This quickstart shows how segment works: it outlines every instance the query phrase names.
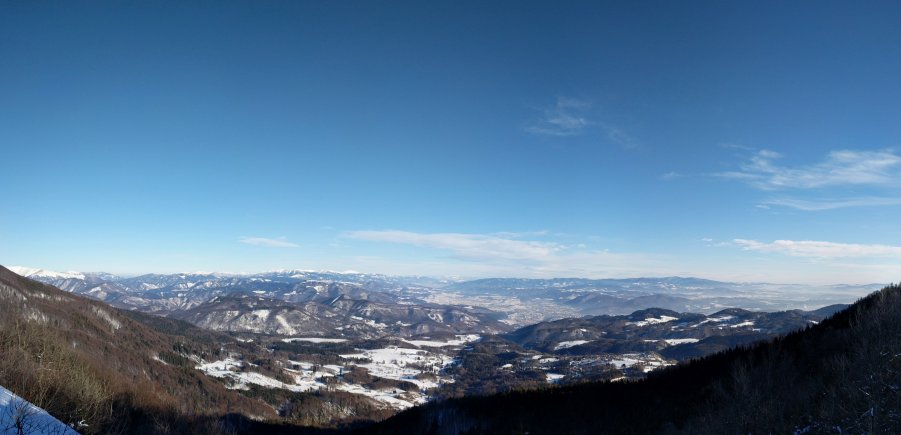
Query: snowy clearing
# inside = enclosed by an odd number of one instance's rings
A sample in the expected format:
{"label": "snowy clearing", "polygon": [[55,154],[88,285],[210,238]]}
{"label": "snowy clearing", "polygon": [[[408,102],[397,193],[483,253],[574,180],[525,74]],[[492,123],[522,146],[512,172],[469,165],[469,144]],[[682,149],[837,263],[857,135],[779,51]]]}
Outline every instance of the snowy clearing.
{"label": "snowy clearing", "polygon": [[442,341],[420,340],[413,340],[401,339],[405,342],[420,347],[440,347],[457,346],[480,340],[481,336],[474,334],[470,334],[466,335],[456,335],[454,340]]}
{"label": "snowy clearing", "polygon": [[657,343],[655,342],[664,341],[669,346],[682,344],[695,343],[701,340],[692,338],[678,338],[676,339],[650,340],[644,340],[644,342]]}
{"label": "snowy clearing", "polygon": [[564,374],[550,373],[546,373],[546,381],[549,383],[557,383],[564,378]]}
{"label": "snowy clearing", "polygon": [[287,384],[275,379],[256,372],[251,372],[243,371],[244,362],[230,357],[225,360],[199,364],[196,368],[209,376],[213,377],[230,379],[234,384],[229,389],[247,389],[249,384],[257,385],[269,388],[277,388],[284,389],[296,392],[303,392],[317,389],[324,386],[323,383],[301,377],[294,376],[296,384]]}
{"label": "snowy clearing", "polygon": [[281,340],[284,342],[289,343],[300,341],[304,342],[319,343],[340,343],[347,342],[347,339],[335,338],[329,338],[307,337],[295,337],[291,338],[287,338]]}
{"label": "snowy clearing", "polygon": [[629,322],[628,323],[639,327],[646,326],[650,324],[657,324],[670,322],[678,319],[679,318],[663,315],[659,318],[647,318],[643,321]]}
{"label": "snowy clearing", "polygon": [[572,340],[570,341],[564,341],[557,344],[554,348],[555,351],[572,347],[584,344],[590,342],[587,340]]}

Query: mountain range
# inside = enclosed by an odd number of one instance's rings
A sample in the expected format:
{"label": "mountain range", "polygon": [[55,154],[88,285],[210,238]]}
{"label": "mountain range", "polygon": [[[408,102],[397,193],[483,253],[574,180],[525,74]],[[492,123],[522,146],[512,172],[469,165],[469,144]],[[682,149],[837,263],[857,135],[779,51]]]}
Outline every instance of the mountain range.
{"label": "mountain range", "polygon": [[[574,295],[585,305],[587,298],[653,302],[675,297],[694,302],[751,293],[741,288],[769,288],[762,284],[734,284],[688,278],[645,278],[629,280],[483,280],[462,282],[325,272],[284,271],[247,275],[209,274],[148,275],[137,277],[15,268],[37,280],[60,284],[65,290],[23,277],[0,267],[0,309],[2,313],[0,385],[86,433],[128,432],[291,433],[330,428],[382,432],[550,432],[547,421],[506,409],[518,400],[550,401],[548,415],[574,422],[565,428],[576,433],[594,427],[591,418],[581,419],[559,403],[584,411],[586,402],[608,407],[617,393],[634,406],[641,399],[660,407],[668,417],[641,422],[627,420],[633,411],[620,409],[626,418],[609,427],[609,432],[707,430],[709,422],[698,420],[712,394],[735,394],[735,378],[749,369],[756,383],[761,362],[754,352],[764,352],[769,365],[797,371],[810,361],[789,351],[783,355],[761,343],[826,329],[838,335],[835,321],[867,304],[831,305],[811,310],[762,311],[731,307],[705,313],[646,306],[624,314],[600,314],[558,318],[553,313],[525,326],[512,321],[523,307],[562,306]],[[504,299],[524,304],[507,311],[488,309],[483,302]],[[859,311],[850,326],[856,335],[860,316],[886,317],[883,311]],[[677,400],[677,392],[666,388],[683,388],[687,408],[661,401]],[[818,428],[832,421],[815,412],[808,420]],[[836,344],[815,342],[804,349],[823,345],[836,358]],[[697,388],[671,373],[689,373]],[[889,302],[896,287],[875,294]],[[498,408],[496,413],[473,410],[470,406]],[[888,322],[879,331],[891,334],[895,325]],[[461,294],[467,303],[448,303]]]}
{"label": "mountain range", "polygon": [[[204,321],[202,312],[216,311],[216,297],[244,295],[296,304],[306,304],[294,316],[301,319],[303,310],[330,313],[350,324],[360,317],[370,327],[360,326],[360,333],[367,336],[378,335],[371,323],[399,326],[416,319],[412,326],[401,326],[401,334],[439,331],[492,333],[505,329],[502,324],[518,327],[543,321],[590,315],[622,315],[649,308],[661,308],[675,311],[710,314],[726,308],[742,308],[755,311],[776,311],[788,309],[810,310],[833,304],[843,304],[881,288],[881,284],[816,286],[755,283],[735,283],[680,277],[618,279],[520,279],[500,278],[460,281],[425,277],[401,277],[373,274],[296,270],[284,270],[252,274],[199,273],[157,274],[123,277],[105,273],[55,272],[32,268],[12,267],[13,271],[59,288],[106,302],[117,307]],[[220,326],[225,330],[242,323],[260,325],[255,332],[272,333],[287,331],[274,321],[250,321],[243,315]],[[423,307],[427,312],[407,313],[403,307]],[[247,326],[235,326],[235,330],[248,331]],[[237,301],[229,300],[228,305],[236,307]],[[387,328],[386,334],[399,332]]]}

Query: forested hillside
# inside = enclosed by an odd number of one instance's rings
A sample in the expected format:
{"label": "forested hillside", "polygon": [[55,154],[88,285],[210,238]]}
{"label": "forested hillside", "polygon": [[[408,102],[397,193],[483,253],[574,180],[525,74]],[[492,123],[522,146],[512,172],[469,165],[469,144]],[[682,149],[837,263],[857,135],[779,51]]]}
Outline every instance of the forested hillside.
{"label": "forested hillside", "polygon": [[238,427],[221,418],[229,413],[241,413],[247,416],[275,417],[274,409],[230,390],[193,368],[197,364],[187,356],[213,357],[220,351],[211,334],[184,323],[170,335],[159,332],[108,306],[17,275],[0,266],[0,385],[40,407],[67,424],[74,425],[81,433],[170,433],[174,432],[217,433]]}

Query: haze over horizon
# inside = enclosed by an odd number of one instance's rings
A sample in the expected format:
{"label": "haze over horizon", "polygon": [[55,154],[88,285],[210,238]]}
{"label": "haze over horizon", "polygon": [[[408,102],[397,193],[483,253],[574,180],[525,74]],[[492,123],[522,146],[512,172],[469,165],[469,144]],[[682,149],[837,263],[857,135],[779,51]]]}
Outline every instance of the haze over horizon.
{"label": "haze over horizon", "polygon": [[290,2],[218,4],[214,11],[199,4],[4,3],[0,8],[0,143],[4,164],[0,174],[0,264],[128,275],[193,271],[249,272],[279,269],[350,270],[391,275],[614,278],[648,276],[691,276],[716,280],[816,284],[898,282],[901,276],[901,42],[901,3],[881,1],[879,8],[838,2],[765,2],[743,4],[718,2],[598,4],[590,1],[519,8],[517,3],[398,3],[392,9],[368,2],[329,4]]}

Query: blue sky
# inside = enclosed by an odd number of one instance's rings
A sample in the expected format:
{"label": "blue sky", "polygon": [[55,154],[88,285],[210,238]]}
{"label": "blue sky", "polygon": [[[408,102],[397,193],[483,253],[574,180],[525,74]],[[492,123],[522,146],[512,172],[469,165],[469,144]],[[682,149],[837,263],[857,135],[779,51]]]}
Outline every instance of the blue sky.
{"label": "blue sky", "polygon": [[294,268],[459,276],[614,277],[680,274],[720,279],[810,283],[898,282],[901,272],[901,88],[901,3],[868,2],[862,7],[846,2],[444,2],[6,2],[0,5],[0,186],[0,264],[121,273],[196,271],[253,271]]}

